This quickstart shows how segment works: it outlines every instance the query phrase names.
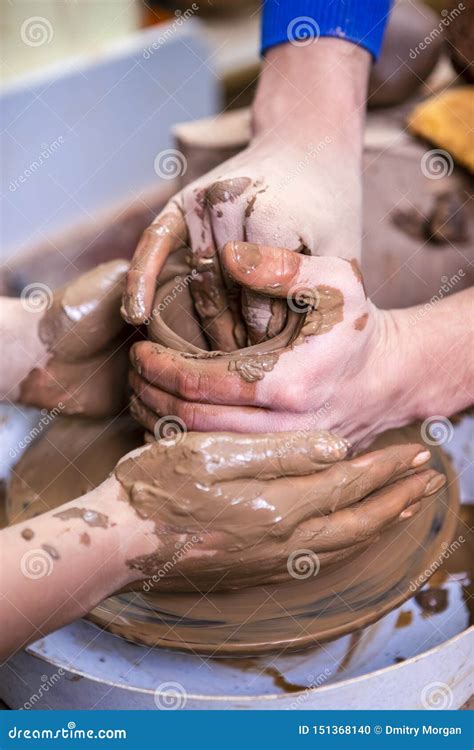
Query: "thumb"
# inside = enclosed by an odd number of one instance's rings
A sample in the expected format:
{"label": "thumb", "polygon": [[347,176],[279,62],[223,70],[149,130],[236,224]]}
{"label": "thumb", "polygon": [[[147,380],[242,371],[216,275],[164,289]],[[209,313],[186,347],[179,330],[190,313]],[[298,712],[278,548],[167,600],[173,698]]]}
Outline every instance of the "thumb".
{"label": "thumb", "polygon": [[365,302],[366,297],[361,274],[357,261],[334,257],[308,256],[281,248],[242,242],[228,242],[223,249],[222,260],[230,275],[243,287],[257,293],[276,298],[286,298],[291,309],[294,299],[302,304],[317,306],[317,301],[323,290],[331,289],[339,291],[343,295],[345,302],[354,301]]}

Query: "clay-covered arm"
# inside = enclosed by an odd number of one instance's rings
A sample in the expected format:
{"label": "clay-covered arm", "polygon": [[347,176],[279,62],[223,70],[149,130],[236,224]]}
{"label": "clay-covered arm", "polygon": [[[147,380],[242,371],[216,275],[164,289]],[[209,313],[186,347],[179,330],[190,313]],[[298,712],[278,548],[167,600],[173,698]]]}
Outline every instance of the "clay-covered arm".
{"label": "clay-covered arm", "polygon": [[67,414],[82,414],[88,416],[103,416],[118,412],[125,402],[126,358],[124,322],[120,315],[120,302],[128,263],[121,259],[99,265],[53,292],[46,284],[32,284],[24,289],[21,298],[0,298],[0,344],[3,356],[3,364],[0,376],[0,400],[51,409]]}
{"label": "clay-covered arm", "polygon": [[124,499],[125,495],[116,479],[112,476],[96,489],[56,509],[8,528],[0,532],[1,563],[0,568],[0,620],[2,624],[0,639],[0,659],[6,658],[16,650],[85,614],[106,597],[126,585],[136,577],[124,561],[147,549],[147,537],[154,524],[139,518]]}

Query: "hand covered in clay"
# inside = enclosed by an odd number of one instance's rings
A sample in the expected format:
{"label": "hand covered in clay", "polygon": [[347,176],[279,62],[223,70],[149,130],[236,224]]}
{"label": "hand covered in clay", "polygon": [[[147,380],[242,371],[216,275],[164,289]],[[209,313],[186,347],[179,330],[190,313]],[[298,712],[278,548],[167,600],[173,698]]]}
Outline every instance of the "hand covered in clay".
{"label": "hand covered in clay", "polygon": [[139,516],[153,523],[153,534],[141,539],[142,553],[126,562],[140,579],[149,579],[149,588],[181,590],[238,588],[287,579],[292,575],[291,562],[299,551],[316,555],[318,566],[331,565],[360,551],[377,539],[382,531],[395,523],[406,522],[420,510],[422,499],[438,490],[446,479],[433,470],[423,470],[431,455],[420,445],[391,446],[348,460],[343,460],[348,450],[347,442],[327,432],[245,435],[226,433],[204,434],[197,433],[179,434],[176,439],[159,441],[131,453],[116,466],[115,475],[125,491],[131,505]]}
{"label": "hand covered in clay", "polygon": [[33,328],[34,339],[32,349],[35,356],[29,371],[20,384],[18,399],[22,404],[51,409],[59,407],[64,414],[79,414],[95,417],[104,416],[118,412],[125,402],[126,385],[127,351],[124,345],[124,322],[120,314],[120,303],[128,263],[123,260],[115,260],[100,265],[85,273],[54,292],[52,301],[39,320],[36,313],[29,312],[24,324]]}
{"label": "hand covered in clay", "polygon": [[189,433],[138,448],[122,458],[109,477],[94,489],[73,500],[0,531],[2,551],[8,564],[0,569],[1,658],[92,610],[95,605],[118,590],[134,588],[146,591],[228,589],[300,577],[305,565],[327,566],[347,558],[374,542],[383,530],[395,524],[409,525],[424,498],[435,493],[446,479],[426,466],[431,454],[420,445],[392,446],[346,461],[347,442],[325,432],[272,435],[199,434]]}
{"label": "hand covered in clay", "polygon": [[159,343],[141,342],[133,347],[131,355],[136,370],[131,373],[130,382],[141,407],[138,417],[150,428],[157,415],[176,415],[192,430],[267,431],[329,429],[357,443],[397,424],[399,411],[390,412],[396,405],[381,388],[391,385],[385,359],[393,346],[385,316],[366,297],[358,262],[335,258],[309,257],[282,249],[243,243],[228,243],[223,250],[223,264],[228,274],[239,286],[284,304],[288,317],[284,331],[266,343],[229,354],[207,353],[195,347],[181,352],[163,333],[163,315],[150,324],[149,336]]}
{"label": "hand covered in clay", "polygon": [[[175,196],[144,234],[135,252],[128,278],[123,310],[126,319],[135,324],[143,323],[151,314],[156,283],[168,255],[187,243],[192,276],[190,286],[196,309],[212,350],[232,351],[271,338],[284,327],[286,316],[286,307],[279,299],[263,297],[249,288],[239,289],[221,261],[222,250],[228,241],[246,241],[282,247],[308,254],[360,259],[361,238],[361,188],[360,167],[365,89],[368,71],[368,54],[356,47],[325,39],[311,49],[301,50],[285,44],[269,52],[253,110],[253,137],[248,148],[188,186]],[[339,95],[336,99],[330,82],[336,70]],[[307,85],[309,90],[306,96],[297,93]],[[301,70],[304,65],[308,80],[302,80]],[[297,84],[292,86],[289,79],[294,77]]]}

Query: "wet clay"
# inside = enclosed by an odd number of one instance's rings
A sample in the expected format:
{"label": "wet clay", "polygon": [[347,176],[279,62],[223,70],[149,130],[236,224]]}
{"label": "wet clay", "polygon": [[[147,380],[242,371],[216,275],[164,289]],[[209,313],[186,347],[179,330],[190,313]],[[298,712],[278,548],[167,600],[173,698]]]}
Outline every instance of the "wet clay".
{"label": "wet clay", "polygon": [[354,325],[355,330],[362,331],[366,327],[368,319],[368,313],[365,313],[358,318],[355,320]]}
{"label": "wet clay", "polygon": [[129,415],[109,420],[89,419],[77,417],[58,417],[52,421],[18,461],[8,483],[6,500],[9,523],[18,523],[55,508],[89,492],[105,480],[123,455],[142,444],[143,430]]}
{"label": "wet clay", "polygon": [[302,648],[358,630],[375,621],[412,595],[411,583],[443,550],[447,540],[453,536],[457,498],[445,489],[423,505],[423,511],[410,522],[410,534],[400,533],[400,527],[394,526],[385,531],[378,540],[357,555],[320,571],[316,576],[271,583],[239,590],[208,591],[204,597],[195,591],[179,594],[158,589],[162,581],[140,601],[135,594],[121,594],[96,608],[90,617],[93,621],[133,641],[208,654],[247,655]]}
{"label": "wet clay", "polygon": [[41,547],[52,559],[56,561],[60,559],[60,556],[57,550],[52,546],[48,544],[42,544]]}
{"label": "wet clay", "polygon": [[417,593],[415,600],[422,610],[424,615],[429,616],[430,614],[442,612],[446,610],[448,606],[448,591],[444,589],[431,586]]}
{"label": "wet clay", "polygon": [[235,202],[252,183],[251,179],[247,177],[238,177],[219,181],[215,181],[210,187],[205,190],[204,199],[207,205],[213,207],[221,203]]}
{"label": "wet clay", "polygon": [[91,538],[87,532],[83,532],[82,534],[81,532],[79,539],[79,543],[85,546],[90,546],[91,542]]}
{"label": "wet clay", "polygon": [[[191,433],[178,445],[166,440],[153,443],[138,454],[119,463],[114,473],[126,491],[132,506],[140,516],[154,520],[157,537],[157,553],[129,560],[128,564],[148,577],[159,576],[159,589],[202,591],[241,588],[297,577],[313,566],[319,569],[338,564],[372,544],[384,530],[397,523],[403,523],[418,510],[412,498],[396,491],[392,482],[411,465],[414,447],[403,457],[399,446],[387,447],[383,452],[342,461],[348,450],[347,442],[323,431],[299,436],[294,433],[261,434]],[[174,556],[176,540],[186,547],[186,553],[165,577],[160,575],[161,568]]]}
{"label": "wet clay", "polygon": [[117,260],[102,264],[87,272],[54,293],[53,302],[40,321],[39,334],[48,351],[58,356],[63,361],[72,362],[92,356],[104,348],[120,332],[122,325],[120,317],[117,313],[119,309],[123,290],[123,281],[129,265],[126,261]]}
{"label": "wet clay", "polygon": [[309,336],[316,336],[328,333],[332,328],[343,320],[344,298],[341,291],[335,288],[328,286],[317,286],[316,289],[317,306],[315,310],[310,310],[306,315],[298,337],[295,341],[296,344],[302,343]]}
{"label": "wet clay", "polygon": [[[182,253],[180,262],[177,256],[174,260],[174,270],[181,269],[181,273],[157,289],[154,304],[154,313],[148,326],[148,338],[179,355],[199,359],[218,358],[227,362],[229,371],[238,373],[244,381],[251,383],[264,379],[266,373],[273,369],[281,353],[289,347],[303,343],[308,336],[323,335],[344,319],[344,299],[341,291],[329,286],[320,285],[314,290],[315,310],[310,306],[303,314],[289,309],[285,315],[283,328],[275,335],[259,343],[233,351],[213,350],[206,341],[193,304],[193,300],[185,283],[186,256]],[[178,284],[182,290],[179,294],[173,293]],[[199,318],[202,318],[202,310],[198,310]],[[282,323],[280,319],[276,328]]]}
{"label": "wet clay", "polygon": [[[188,593],[176,594],[180,587],[175,580],[170,592],[162,578],[149,579],[143,604],[134,595],[121,594],[95,609],[90,619],[131,640],[213,655],[224,653],[240,655],[300,648],[362,628],[413,595],[413,581],[419,580],[419,572],[440,555],[453,535],[458,501],[456,484],[453,480],[448,489],[444,488],[422,504],[422,510],[410,520],[410,534],[401,533],[398,525],[389,526],[371,544],[335,565],[322,564],[318,576],[301,569],[302,577],[290,580],[281,578],[261,586],[256,585],[243,589],[214,590],[216,577],[203,598],[190,585]],[[413,439],[420,431],[415,428],[405,428],[379,437],[374,447],[386,447]],[[233,538],[228,544],[229,548],[244,543],[240,554],[246,556],[245,540],[238,537],[234,525],[239,511],[232,508],[225,520]],[[169,529],[184,528],[179,509],[160,509],[161,520],[166,519]],[[197,588],[204,571],[192,572],[197,559],[191,558],[192,562],[184,571]],[[175,464],[187,478],[193,472],[182,453]],[[211,552],[197,524],[195,549]],[[436,447],[433,452],[433,465],[442,470],[449,467]],[[206,521],[209,507],[198,503],[195,512],[200,513],[199,521]],[[215,476],[221,468],[207,459],[209,477]],[[168,458],[163,463],[173,475],[172,462]],[[304,535],[299,541],[302,547],[309,546]],[[262,508],[263,517],[271,517],[268,508]],[[259,510],[254,507],[252,515],[255,523]],[[207,474],[201,468],[198,473],[201,479]],[[210,503],[215,507],[219,500],[215,498]],[[218,519],[213,528],[221,527]],[[245,564],[252,565],[248,556]],[[153,564],[148,570],[153,575]],[[208,560],[216,561],[212,554]],[[168,570],[166,576],[175,574]]]}
{"label": "wet clay", "polygon": [[413,617],[413,613],[409,610],[403,610],[399,613],[395,627],[400,628],[408,627],[412,623]]}
{"label": "wet clay", "polygon": [[108,528],[109,522],[108,516],[97,511],[83,508],[73,507],[55,514],[53,516],[59,518],[62,520],[68,520],[74,518],[81,518],[85,523],[91,527],[95,527]]}
{"label": "wet clay", "polygon": [[[422,502],[421,511],[410,520],[410,534],[404,534],[400,523],[389,524],[359,549],[349,547],[345,559],[338,548],[336,566],[329,561],[330,550],[318,553],[321,567],[317,575],[300,567],[301,578],[289,578],[287,570],[277,564],[296,519],[309,514],[318,527],[335,504],[346,505],[349,496],[335,491],[339,483],[345,486],[344,493],[357,482],[346,475],[345,482],[332,480],[332,494],[320,486],[314,507],[295,486],[289,466],[281,467],[281,451],[275,446],[275,467],[266,460],[265,439],[252,448],[252,455],[259,451],[267,469],[252,494],[244,477],[249,465],[244,456],[248,436],[241,436],[243,450],[228,452],[226,462],[216,462],[216,439],[229,440],[227,436],[210,436],[195,454],[191,447],[204,437],[190,432],[181,446],[154,448],[163,451],[158,473],[137,488],[138,464],[127,459],[117,468],[139,514],[148,517],[151,511],[156,525],[167,523],[159,538],[183,541],[181,547],[191,555],[182,572],[188,577],[188,592],[176,593],[187,586],[179,576],[174,544],[158,550],[156,559],[129,561],[152,576],[165,559],[173,563],[163,579],[152,579],[147,590],[140,583],[132,594],[120,594],[101,604],[90,616],[95,622],[131,640],[206,653],[249,654],[288,648],[302,648],[365,626],[413,594],[410,583],[436,559],[452,536],[457,502],[455,482]],[[112,470],[120,457],[142,444],[143,430],[127,418],[109,421],[59,417],[17,463],[8,488],[9,522],[18,522],[73,499],[102,481]],[[219,534],[227,529],[230,560],[242,565],[241,577],[248,582],[252,571],[262,578],[262,571],[246,546],[247,528],[238,519],[243,514],[251,538],[257,538],[253,524],[265,530],[292,500],[288,493],[294,492],[295,513],[285,520],[282,536],[267,535],[269,554],[257,555],[277,573],[273,582],[236,590],[241,581],[222,583],[223,590],[214,590],[216,567],[225,575],[229,560],[213,554],[212,542],[222,550]],[[303,473],[302,482],[324,477],[332,451],[342,458],[346,446],[325,438],[295,452],[295,470]],[[411,443],[419,438],[419,428],[399,430],[380,438],[374,448]],[[312,541],[339,544],[341,527],[334,533],[312,534],[304,524],[297,548],[311,548]],[[160,506],[158,496],[164,499],[184,482],[188,483],[180,504]],[[202,526],[209,519],[210,507],[218,504],[223,516],[212,520],[213,538],[204,535]],[[285,490],[272,493],[270,487],[285,468]],[[187,511],[190,502],[197,520],[190,529]],[[147,468],[153,468],[157,454],[146,455]],[[198,555],[207,551],[208,555],[193,573]],[[197,594],[195,586],[206,585],[206,597]],[[433,466],[443,471],[435,448]],[[381,483],[378,464],[371,481]],[[328,471],[340,472],[344,464],[338,463]],[[152,591],[145,596],[138,594],[139,589]],[[334,513],[350,511],[351,505]],[[284,435],[281,447],[289,443]],[[240,494],[231,489],[240,486]]]}
{"label": "wet clay", "polygon": [[116,413],[124,403],[127,363],[126,353],[118,346],[117,339],[124,324],[118,313],[128,265],[126,261],[117,260],[101,264],[55,292],[50,307],[46,309],[39,323],[38,334],[46,349],[47,359],[43,365],[32,370],[20,385],[20,399],[23,404],[38,405],[38,394],[41,394],[41,406],[52,409],[59,405],[64,413],[86,413],[91,416],[99,416],[109,413]]}

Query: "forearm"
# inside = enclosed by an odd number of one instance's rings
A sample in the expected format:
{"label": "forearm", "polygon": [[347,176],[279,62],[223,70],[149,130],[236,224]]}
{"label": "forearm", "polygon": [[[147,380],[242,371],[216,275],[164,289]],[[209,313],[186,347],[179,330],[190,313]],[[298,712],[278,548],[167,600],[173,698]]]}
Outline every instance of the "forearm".
{"label": "forearm", "polygon": [[25,307],[19,299],[3,297],[0,300],[0,346],[3,358],[3,365],[0,372],[0,400],[18,401],[20,394],[20,384],[35,367],[42,366],[46,360],[46,350],[39,338],[38,329],[41,314],[30,311]]}
{"label": "forearm", "polygon": [[73,501],[35,518],[8,528],[1,533],[2,565],[2,579],[0,605],[0,620],[2,624],[2,639],[0,654],[3,658],[34,640],[89,612],[100,601],[136,579],[136,573],[127,564],[127,560],[156,543],[153,524],[138,517],[128,503],[115,477],[111,477],[96,489]]}
{"label": "forearm", "polygon": [[402,310],[395,310],[388,313],[389,323],[394,332],[393,339],[395,343],[390,352],[392,359],[391,373],[400,382],[392,389],[393,403],[398,402],[405,415],[405,423],[417,419],[423,420],[436,415],[449,416],[471,405],[474,400],[473,384],[474,380],[473,335],[474,303],[474,290],[468,289],[436,302]]}
{"label": "forearm", "polygon": [[362,145],[367,85],[371,59],[370,54],[363,48],[337,39],[325,38],[307,46],[281,45],[269,50],[265,59],[259,85],[253,107],[253,128],[256,136],[262,136],[269,132],[289,138],[296,144],[314,142],[327,137],[341,145],[342,151],[359,159]]}

